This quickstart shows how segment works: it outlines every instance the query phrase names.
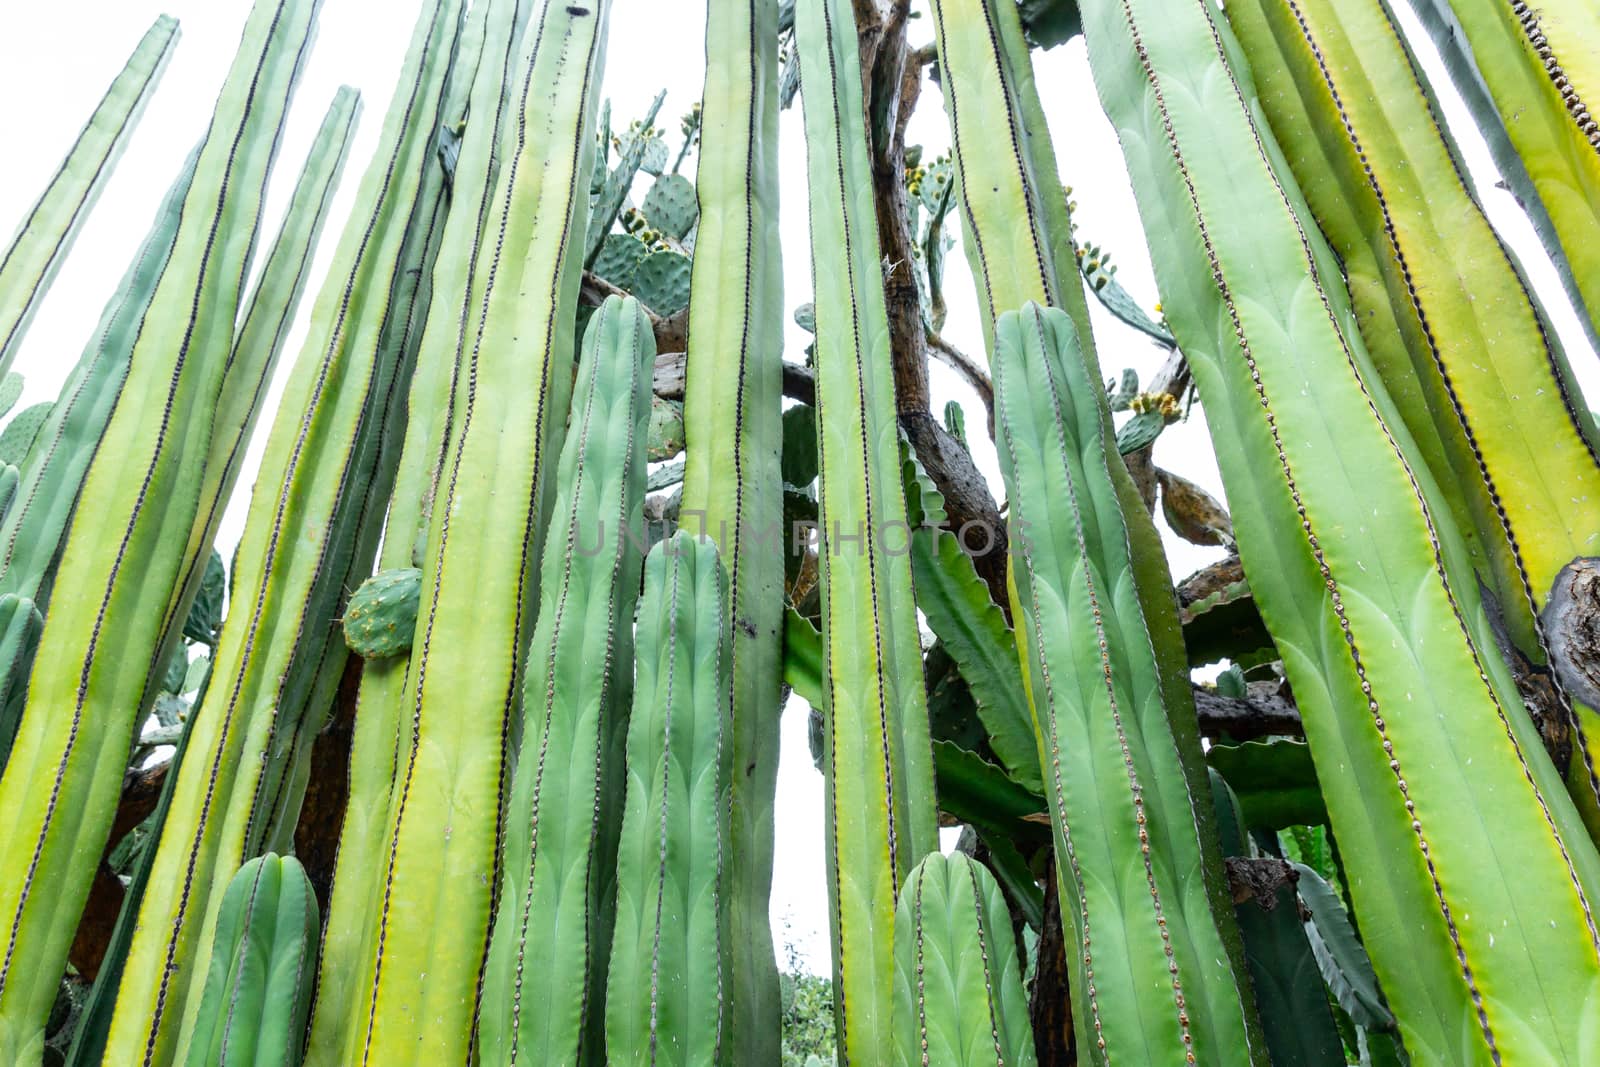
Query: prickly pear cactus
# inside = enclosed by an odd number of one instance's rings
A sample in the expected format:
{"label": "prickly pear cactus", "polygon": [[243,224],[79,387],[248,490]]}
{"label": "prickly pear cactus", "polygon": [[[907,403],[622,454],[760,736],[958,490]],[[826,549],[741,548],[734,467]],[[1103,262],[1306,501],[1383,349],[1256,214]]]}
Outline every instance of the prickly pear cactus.
{"label": "prickly pear cactus", "polygon": [[658,179],[644,197],[642,209],[651,226],[677,241],[683,241],[698,219],[698,205],[695,187],[689,179],[679,174],[667,174]]}
{"label": "prickly pear cactus", "polygon": [[196,1026],[184,1063],[189,1067],[296,1067],[302,1062],[303,1040],[313,985],[320,920],[315,894],[300,861],[270,853],[245,863],[227,886]]}
{"label": "prickly pear cactus", "polygon": [[53,406],[53,402],[45,401],[23,409],[15,415],[0,433],[0,461],[19,466],[26,457],[34,439]]}
{"label": "prickly pear cactus", "polygon": [[650,251],[645,243],[630,233],[608,235],[601,246],[593,266],[594,272],[602,278],[623,290],[632,291],[639,265]]}
{"label": "prickly pear cactus", "polygon": [[379,571],[360,586],[349,600],[343,623],[346,644],[354,652],[369,659],[393,656],[411,649],[420,602],[421,572],[416,567]]}
{"label": "prickly pear cactus", "polygon": [[670,316],[686,307],[689,300],[691,269],[691,257],[675,251],[663,250],[650,253],[639,263],[636,273],[633,294],[661,316]]}

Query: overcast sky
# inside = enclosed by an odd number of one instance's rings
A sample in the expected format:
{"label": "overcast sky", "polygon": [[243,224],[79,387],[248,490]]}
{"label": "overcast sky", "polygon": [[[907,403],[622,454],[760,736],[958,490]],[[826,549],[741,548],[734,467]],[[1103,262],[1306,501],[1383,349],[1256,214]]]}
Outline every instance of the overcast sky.
{"label": "overcast sky", "polygon": [[[7,234],[29,207],[144,30],[163,10],[181,19],[182,39],[136,134],[28,334],[15,368],[28,378],[23,404],[52,398],[81,352],[175,172],[204,130],[249,6],[246,0],[79,0],[74,3],[9,3],[0,48],[0,94],[10,115],[7,159],[0,171],[0,234]],[[274,233],[296,173],[336,87],[347,83],[362,90],[365,112],[295,331],[289,338],[278,377],[299,351],[310,307],[376,140],[417,10],[416,0],[326,0],[316,46],[296,96],[270,192],[264,235]],[[1063,175],[1079,205],[1080,236],[1111,250],[1120,281],[1147,307],[1158,300],[1139,221],[1113,131],[1098,108],[1081,39],[1034,57]],[[827,970],[827,908],[823,854],[823,790],[807,749],[805,703],[793,699],[784,717],[772,915],[781,950],[787,939],[810,970]],[[614,0],[604,93],[612,102],[614,127],[642,114],[658,90],[668,94],[658,122],[677,149],[677,119],[699,98],[703,73],[703,5],[679,0]],[[1600,385],[1600,369],[1528,224],[1508,194],[1492,187],[1497,175],[1438,61],[1406,9],[1401,14],[1443,103],[1494,221],[1522,257],[1555,322],[1581,384],[1592,399]],[[801,121],[798,101],[781,122],[785,305],[790,309],[811,299]],[[1223,495],[1199,411],[1190,422],[1169,428],[1157,444],[1156,461]],[[1101,361],[1108,375],[1131,365],[1147,380],[1162,356],[1143,336],[1118,323],[1092,302]],[[975,293],[960,246],[947,258],[948,341],[982,360]],[[998,498],[1004,495],[992,446],[984,435],[982,407],[952,373],[936,363],[931,370],[935,409],[956,398],[968,409],[969,441]],[[924,144],[929,156],[948,150],[949,138],[938,88],[930,85],[910,128],[910,142]],[[241,530],[267,420],[263,419],[237,494],[222,526],[218,547],[228,559]],[[1175,576],[1181,577],[1215,558],[1218,550],[1199,549],[1166,534]],[[921,46],[933,35],[926,17],[912,23],[912,43]],[[807,341],[787,320],[789,353],[797,356]]]}

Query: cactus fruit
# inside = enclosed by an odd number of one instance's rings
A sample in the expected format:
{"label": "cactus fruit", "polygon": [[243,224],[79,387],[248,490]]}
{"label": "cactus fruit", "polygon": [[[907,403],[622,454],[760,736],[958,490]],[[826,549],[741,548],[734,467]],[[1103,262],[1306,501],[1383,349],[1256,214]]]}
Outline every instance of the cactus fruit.
{"label": "cactus fruit", "polygon": [[192,1043],[185,1061],[186,1067],[299,1067],[311,998],[320,923],[317,901],[308,876],[298,860],[272,853],[247,861],[229,881],[223,897]]}
{"label": "cactus fruit", "polygon": [[651,550],[646,561],[637,635],[635,688],[627,742],[627,794],[618,852],[616,921],[607,980],[606,1059],[614,1067],[713,1067],[734,1062],[725,1036],[731,1020],[724,995],[730,951],[727,926],[728,801],[732,775],[732,749],[728,741],[731,688],[725,575],[713,543],[680,531]]}
{"label": "cactus fruit", "polygon": [[963,854],[935,854],[925,857],[912,871],[901,893],[895,928],[895,1067],[1033,1067],[1037,1061],[1017,950],[1005,897],[987,869]]}
{"label": "cactus fruit", "polygon": [[409,651],[412,646],[421,594],[421,571],[416,567],[380,571],[361,585],[351,597],[345,609],[343,628],[346,642],[351,651],[370,659],[385,658]]}

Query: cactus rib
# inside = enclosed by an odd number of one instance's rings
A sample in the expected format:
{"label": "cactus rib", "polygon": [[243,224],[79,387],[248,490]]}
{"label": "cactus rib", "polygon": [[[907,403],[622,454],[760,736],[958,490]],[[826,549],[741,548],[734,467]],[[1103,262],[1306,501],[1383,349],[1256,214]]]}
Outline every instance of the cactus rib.
{"label": "cactus rib", "polygon": [[[150,660],[161,639],[162,614],[185,567],[223,371],[239,306],[239,289],[257,233],[263,188],[278,145],[277,132],[299,73],[318,5],[315,0],[261,0],[253,10],[197,165],[170,262],[146,311],[126,383],[89,470],[58,570],[58,588],[73,595],[55,598],[28,689],[30,704],[70,710],[69,714],[26,717],[0,784],[0,805],[16,814],[15,831],[0,847],[0,867],[11,872],[0,889],[0,913],[8,916],[7,948],[0,969],[0,1059],[26,1064],[40,1056],[41,1028],[65,966],[68,933],[76,924],[112,816],[137,714],[146,704]],[[48,883],[48,895],[31,891]]]}
{"label": "cactus rib", "polygon": [[851,10],[837,0],[824,0],[796,8],[797,45],[808,74],[804,105],[811,208],[812,265],[816,298],[818,450],[821,470],[822,580],[824,656],[823,711],[828,740],[824,767],[829,799],[827,827],[837,1026],[842,1061],[861,1064],[886,1062],[892,1054],[894,908],[905,876],[918,859],[937,848],[931,750],[909,558],[883,548],[896,526],[909,538],[890,365],[889,337],[873,208],[860,70]]}
{"label": "cactus rib", "polygon": [[729,742],[734,768],[726,895],[729,913],[728,1023],[735,1063],[768,1063],[778,1058],[780,997],[768,906],[772,875],[782,651],[783,557],[757,541],[782,525],[781,443],[782,259],[778,239],[777,3],[773,0],[710,0],[706,31],[706,79],[696,180],[699,216],[691,289],[684,409],[687,449],[679,523],[713,538],[727,567],[733,683]]}
{"label": "cactus rib", "polygon": [[122,71],[117,75],[38,201],[33,205],[0,259],[0,374],[4,374],[14,359],[33,314],[48,289],[119,158],[148,101],[159,82],[180,35],[177,20],[161,14],[146,32]]}
{"label": "cactus rib", "polygon": [[[1413,1054],[1455,1062],[1497,1062],[1502,1055],[1542,1055],[1573,1040],[1561,1026],[1600,982],[1600,955],[1589,904],[1600,862],[1525,717],[1506,714],[1517,693],[1503,665],[1479,651],[1491,640],[1454,525],[1434,507],[1438,489],[1410,457],[1411,442],[1380,385],[1339,290],[1323,283],[1336,274],[1271,138],[1253,116],[1253,85],[1233,69],[1237,47],[1205,0],[1153,14],[1142,0],[1094,0],[1083,6],[1091,63],[1103,104],[1117,125],[1148,229],[1182,228],[1195,238],[1164,242],[1156,255],[1157,276],[1175,333],[1200,386],[1230,497],[1246,571],[1296,692],[1344,859],[1367,943]],[[1522,935],[1491,949],[1486,939],[1501,924],[1518,923]],[[1287,519],[1300,529],[1294,538],[1275,534]],[[1414,679],[1429,679],[1419,701]]]}

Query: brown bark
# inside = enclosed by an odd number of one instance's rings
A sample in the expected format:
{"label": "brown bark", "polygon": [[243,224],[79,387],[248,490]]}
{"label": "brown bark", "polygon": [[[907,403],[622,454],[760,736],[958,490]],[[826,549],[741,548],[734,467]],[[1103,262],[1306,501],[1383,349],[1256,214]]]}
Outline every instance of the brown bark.
{"label": "brown bark", "polygon": [[1039,1067],[1074,1067],[1077,1063],[1069,987],[1069,966],[1066,953],[1066,942],[1059,903],[1057,878],[1053,866],[1045,882],[1044,917],[1038,948],[1038,961],[1030,1002],[1030,1015]]}
{"label": "brown bark", "polygon": [[949,528],[955,531],[973,560],[976,570],[988,586],[992,600],[1010,617],[1010,605],[1005,580],[1008,539],[1004,522],[987,483],[967,452],[926,409],[915,411],[901,409],[900,422],[922,466],[943,495]]}
{"label": "brown bark", "polygon": [[[69,953],[69,960],[86,981],[93,981],[102,963],[120,913],[125,895],[124,886],[102,857],[92,881],[88,898]],[[155,810],[171,764],[165,762],[150,768],[125,774],[120,801],[106,847],[107,855],[133,829]]]}
{"label": "brown bark", "polygon": [[363,658],[351,654],[341,678],[329,723],[314,741],[307,786],[294,836],[296,855],[305,868],[315,891],[322,914],[327,915],[340,832],[344,817],[349,785],[349,762]]}

